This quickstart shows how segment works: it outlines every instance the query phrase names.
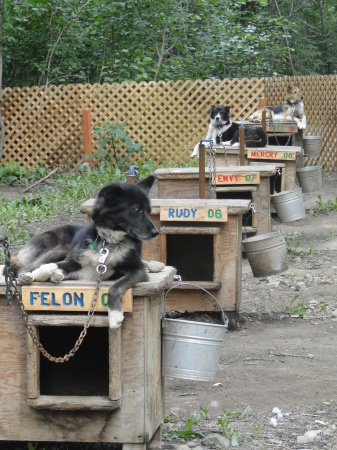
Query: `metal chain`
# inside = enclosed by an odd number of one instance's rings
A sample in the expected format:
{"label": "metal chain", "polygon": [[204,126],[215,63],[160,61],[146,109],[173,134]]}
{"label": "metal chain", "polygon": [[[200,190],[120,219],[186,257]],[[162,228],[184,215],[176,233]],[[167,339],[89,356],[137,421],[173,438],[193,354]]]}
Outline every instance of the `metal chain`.
{"label": "metal chain", "polygon": [[216,197],[216,152],[213,146],[213,141],[211,140],[209,148],[208,160],[209,178],[209,184],[210,198],[215,199]]}
{"label": "metal chain", "polygon": [[109,251],[103,246],[100,252],[100,259],[96,270],[98,274],[95,290],[93,297],[91,306],[88,312],[84,326],[73,348],[67,354],[62,357],[54,357],[47,352],[35,334],[33,328],[29,323],[29,317],[26,311],[25,311],[17,285],[17,281],[12,271],[10,263],[10,255],[8,241],[8,237],[0,238],[0,244],[2,241],[5,251],[5,276],[6,288],[7,304],[10,306],[13,295],[15,296],[25,325],[30,336],[33,342],[44,357],[45,357],[50,361],[56,363],[61,363],[68,362],[71,357],[73,357],[81,345],[87,333],[91,319],[94,314],[94,310],[97,303],[99,290],[100,288],[102,275],[106,270],[104,263]]}
{"label": "metal chain", "polygon": [[5,266],[4,270],[6,289],[7,306],[11,306],[13,294],[11,288],[13,284],[13,276],[10,265],[10,255],[8,239],[7,237],[0,237],[0,243],[2,243],[4,248],[5,260]]}
{"label": "metal chain", "polygon": [[[294,122],[295,124],[294,117],[294,113],[295,107],[292,103],[291,116],[291,131],[285,146],[288,146],[291,140],[294,133],[293,128]],[[272,110],[270,109],[269,109],[269,125],[272,129],[274,133],[274,137],[278,146],[280,146],[280,144],[277,138],[276,134],[275,125],[272,114]]]}
{"label": "metal chain", "polygon": [[220,141],[220,145],[223,147],[224,151],[225,158],[226,164],[227,167],[228,165],[227,148],[224,144],[223,146],[222,139],[222,135],[221,128],[219,125],[219,131],[217,136],[218,136]]}

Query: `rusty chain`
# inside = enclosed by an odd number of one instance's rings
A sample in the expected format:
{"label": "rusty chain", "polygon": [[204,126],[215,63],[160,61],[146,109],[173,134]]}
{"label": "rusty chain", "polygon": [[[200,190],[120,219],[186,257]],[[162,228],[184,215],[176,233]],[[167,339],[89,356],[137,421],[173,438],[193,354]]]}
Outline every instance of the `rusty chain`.
{"label": "rusty chain", "polygon": [[50,361],[56,363],[61,363],[68,362],[70,358],[74,356],[77,351],[80,347],[87,333],[92,318],[94,314],[94,310],[97,303],[99,290],[101,285],[102,274],[106,272],[105,260],[109,252],[104,246],[104,240],[103,246],[100,252],[100,256],[99,263],[96,269],[98,274],[95,290],[93,297],[91,306],[88,312],[84,326],[74,346],[67,354],[62,357],[54,357],[45,349],[34,332],[33,328],[29,323],[29,317],[24,308],[18,288],[16,279],[11,268],[8,238],[0,236],[0,243],[3,243],[5,254],[5,274],[6,290],[7,304],[11,306],[11,301],[13,296],[16,298],[21,315],[28,332],[33,342],[43,356],[47,358]]}

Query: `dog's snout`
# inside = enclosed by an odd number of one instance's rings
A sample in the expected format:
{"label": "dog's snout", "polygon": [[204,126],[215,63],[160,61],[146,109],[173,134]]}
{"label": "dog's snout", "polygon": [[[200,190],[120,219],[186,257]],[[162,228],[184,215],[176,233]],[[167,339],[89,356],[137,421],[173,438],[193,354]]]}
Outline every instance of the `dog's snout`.
{"label": "dog's snout", "polygon": [[156,227],[153,227],[151,231],[151,235],[153,238],[157,236],[159,233]]}

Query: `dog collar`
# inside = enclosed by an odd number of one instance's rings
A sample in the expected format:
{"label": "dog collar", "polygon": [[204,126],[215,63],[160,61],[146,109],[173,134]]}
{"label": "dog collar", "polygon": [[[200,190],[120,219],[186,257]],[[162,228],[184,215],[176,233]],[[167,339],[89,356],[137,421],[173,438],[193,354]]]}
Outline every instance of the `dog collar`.
{"label": "dog collar", "polygon": [[[99,249],[98,248],[98,240],[100,239],[98,235],[97,236],[95,240],[95,241],[92,242],[92,248],[95,250]],[[103,247],[105,246],[105,242],[103,242]]]}

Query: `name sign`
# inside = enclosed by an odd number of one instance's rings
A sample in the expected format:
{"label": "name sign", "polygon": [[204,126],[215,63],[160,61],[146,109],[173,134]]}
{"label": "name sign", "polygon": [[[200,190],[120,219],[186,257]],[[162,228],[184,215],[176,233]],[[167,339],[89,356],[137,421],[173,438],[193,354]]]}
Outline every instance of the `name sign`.
{"label": "name sign", "polygon": [[288,151],[278,151],[258,150],[248,150],[247,153],[247,158],[254,159],[259,159],[278,160],[296,160],[296,152]]}
{"label": "name sign", "polygon": [[259,184],[260,182],[260,173],[249,173],[231,174],[227,173],[225,174],[218,173],[220,174],[216,174],[216,184],[219,185],[252,184]]}
{"label": "name sign", "polygon": [[275,132],[292,133],[296,133],[298,132],[298,128],[296,125],[278,124],[268,125],[267,123],[266,128],[266,132]]}
{"label": "name sign", "polygon": [[187,222],[191,221],[204,222],[227,222],[228,218],[228,214],[227,207],[222,206],[217,207],[199,206],[187,206],[160,206],[160,221],[183,221]]}
{"label": "name sign", "polygon": [[[30,311],[46,311],[54,312],[58,311],[67,312],[86,312],[90,309],[95,290],[95,287],[71,286],[57,286],[46,284],[44,286],[34,285],[22,286],[22,300],[25,310]],[[95,312],[108,312],[108,293],[109,287],[101,287],[99,291],[96,305]],[[125,292],[122,300],[123,312],[132,312],[133,303],[132,300],[132,290],[130,289]]]}

